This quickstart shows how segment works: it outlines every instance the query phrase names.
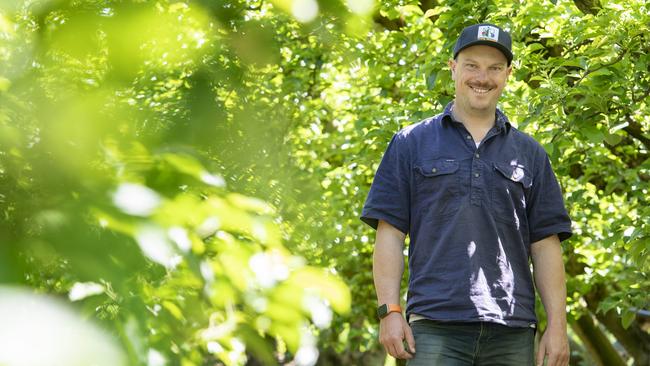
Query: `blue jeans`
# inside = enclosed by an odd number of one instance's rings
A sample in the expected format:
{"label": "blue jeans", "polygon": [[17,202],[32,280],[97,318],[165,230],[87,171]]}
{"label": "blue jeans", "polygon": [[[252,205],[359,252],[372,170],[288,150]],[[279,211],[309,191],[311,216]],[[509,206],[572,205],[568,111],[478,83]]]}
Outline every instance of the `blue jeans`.
{"label": "blue jeans", "polygon": [[411,323],[411,327],[415,338],[416,352],[415,357],[407,362],[407,366],[481,366],[485,365],[494,366],[519,366],[534,365],[534,346],[535,328],[515,328],[493,323],[448,323],[426,320],[418,320]]}

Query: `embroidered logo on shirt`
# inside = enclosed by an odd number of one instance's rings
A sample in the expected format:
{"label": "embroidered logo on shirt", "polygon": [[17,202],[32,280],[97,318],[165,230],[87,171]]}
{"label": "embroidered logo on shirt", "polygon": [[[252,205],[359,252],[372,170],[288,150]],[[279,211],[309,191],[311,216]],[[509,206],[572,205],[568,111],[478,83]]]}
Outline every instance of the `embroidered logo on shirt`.
{"label": "embroidered logo on shirt", "polygon": [[513,160],[509,163],[513,169],[512,173],[510,178],[512,181],[519,182],[524,178],[525,174],[524,170],[524,166],[520,164],[518,164],[517,160]]}
{"label": "embroidered logo on shirt", "polygon": [[498,42],[499,30],[498,28],[491,26],[480,26],[479,25],[477,38],[480,40],[488,40]]}
{"label": "embroidered logo on shirt", "polygon": [[520,167],[515,167],[513,170],[513,172],[511,178],[512,180],[518,182],[522,180],[524,176],[524,170]]}

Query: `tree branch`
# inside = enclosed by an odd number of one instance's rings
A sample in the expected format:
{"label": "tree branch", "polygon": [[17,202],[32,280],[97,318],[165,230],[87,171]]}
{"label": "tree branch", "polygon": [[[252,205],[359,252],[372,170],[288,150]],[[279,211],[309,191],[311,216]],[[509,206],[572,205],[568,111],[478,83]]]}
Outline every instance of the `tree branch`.
{"label": "tree branch", "polygon": [[599,65],[599,66],[592,69],[590,69],[586,70],[584,74],[580,77],[580,79],[575,82],[574,87],[578,84],[589,75],[606,67],[607,67],[611,66],[621,61],[626,54],[627,53],[627,49],[625,49],[613,60],[607,63]]}
{"label": "tree branch", "polygon": [[650,149],[650,138],[646,137],[643,131],[641,125],[637,121],[633,119],[629,113],[626,113],[625,116],[627,123],[628,121],[628,125],[622,129],[624,130],[633,137],[638,140],[643,144],[646,149]]}
{"label": "tree branch", "polygon": [[398,31],[402,29],[406,25],[404,19],[401,18],[397,19],[390,19],[381,15],[378,13],[373,16],[374,22],[380,25],[386,29],[392,31]]}
{"label": "tree branch", "polygon": [[589,14],[596,15],[602,7],[602,6],[599,1],[600,0],[574,0],[574,3],[579,10],[585,14]]}
{"label": "tree branch", "polygon": [[631,93],[633,102],[635,104],[639,101],[645,100],[649,95],[650,97],[650,87],[648,87],[644,92],[642,95],[637,98],[635,97],[633,92]]}
{"label": "tree branch", "polygon": [[[438,4],[437,0],[421,0],[419,3],[419,7],[425,15],[427,11],[436,7]],[[439,15],[434,16],[428,18],[433,24],[438,19]]]}

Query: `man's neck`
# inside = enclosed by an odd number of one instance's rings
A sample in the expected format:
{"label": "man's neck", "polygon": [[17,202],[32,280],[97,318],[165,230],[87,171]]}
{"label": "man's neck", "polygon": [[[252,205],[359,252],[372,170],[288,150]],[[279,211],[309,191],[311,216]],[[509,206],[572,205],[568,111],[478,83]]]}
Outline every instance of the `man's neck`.
{"label": "man's neck", "polygon": [[464,111],[454,105],[451,112],[454,119],[458,121],[463,123],[468,129],[489,129],[495,124],[496,114],[496,110],[492,110],[491,112],[483,113],[471,113],[467,111]]}
{"label": "man's neck", "polygon": [[452,108],[452,115],[455,120],[461,122],[472,136],[475,142],[481,142],[489,130],[495,125],[496,115],[496,110],[493,110],[492,113],[478,114],[467,113],[457,108]]}

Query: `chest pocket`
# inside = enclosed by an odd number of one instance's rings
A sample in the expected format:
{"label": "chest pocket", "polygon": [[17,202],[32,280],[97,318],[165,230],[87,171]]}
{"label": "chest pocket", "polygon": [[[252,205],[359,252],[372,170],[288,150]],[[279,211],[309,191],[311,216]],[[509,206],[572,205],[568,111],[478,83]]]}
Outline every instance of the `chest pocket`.
{"label": "chest pocket", "polygon": [[450,215],[457,211],[459,207],[460,189],[459,185],[460,183],[459,162],[452,159],[437,159],[435,160],[424,161],[415,165],[415,199],[418,201],[417,206],[428,211],[431,216],[437,217]]}
{"label": "chest pocket", "polygon": [[491,194],[492,205],[495,213],[495,219],[515,226],[519,229],[522,224],[527,226],[526,203],[526,198],[533,184],[531,172],[523,166],[517,164],[505,163],[493,163],[494,170],[492,175]]}

